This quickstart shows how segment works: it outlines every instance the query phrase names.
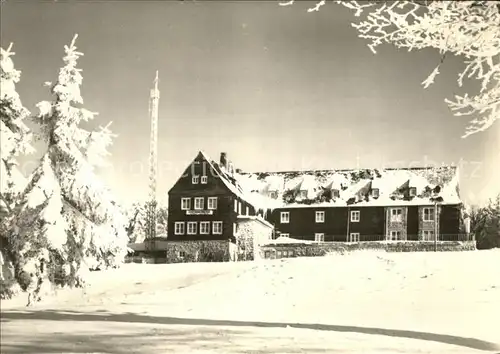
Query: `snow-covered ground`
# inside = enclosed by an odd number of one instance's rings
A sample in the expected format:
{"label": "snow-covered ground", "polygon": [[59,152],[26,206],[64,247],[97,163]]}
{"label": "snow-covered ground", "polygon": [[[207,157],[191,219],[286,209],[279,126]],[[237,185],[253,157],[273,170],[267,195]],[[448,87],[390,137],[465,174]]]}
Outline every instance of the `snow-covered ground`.
{"label": "snow-covered ground", "polygon": [[317,258],[303,258],[259,262],[152,265],[129,264],[118,270],[92,273],[90,289],[64,291],[30,309],[23,308],[18,301],[2,301],[1,353],[320,353],[451,353],[500,352],[500,307],[500,250],[459,253],[405,253],[361,252]]}

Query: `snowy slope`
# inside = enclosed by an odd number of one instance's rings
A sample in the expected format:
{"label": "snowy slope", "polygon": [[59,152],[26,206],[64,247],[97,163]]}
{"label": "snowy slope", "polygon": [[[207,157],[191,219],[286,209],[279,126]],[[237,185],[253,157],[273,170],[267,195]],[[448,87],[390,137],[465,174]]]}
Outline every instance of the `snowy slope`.
{"label": "snowy slope", "polygon": [[64,292],[56,299],[48,300],[26,313],[12,301],[2,302],[2,316],[7,322],[2,323],[2,352],[42,353],[38,345],[50,352],[149,353],[153,352],[210,353],[285,353],[343,352],[396,353],[464,353],[495,352],[494,342],[500,342],[495,325],[500,317],[500,278],[498,274],[500,263],[500,250],[457,253],[411,253],[359,252],[342,256],[291,259],[253,263],[225,263],[158,265],[128,265],[118,270],[93,273],[93,286],[84,292],[77,290]]}

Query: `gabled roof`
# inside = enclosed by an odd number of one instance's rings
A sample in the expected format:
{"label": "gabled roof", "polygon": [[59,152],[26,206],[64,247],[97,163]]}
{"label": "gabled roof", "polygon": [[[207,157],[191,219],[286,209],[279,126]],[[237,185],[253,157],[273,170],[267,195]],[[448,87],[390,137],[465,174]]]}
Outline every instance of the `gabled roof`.
{"label": "gabled roof", "polygon": [[238,215],[237,218],[237,220],[246,221],[248,220],[257,221],[261,223],[265,226],[269,228],[274,229],[274,226],[267,221],[263,218],[259,216],[242,215]]}
{"label": "gabled roof", "polygon": [[[442,204],[462,204],[458,189],[458,167],[452,166],[409,168],[368,169],[318,170],[274,172],[235,173],[230,174],[216,162],[210,158],[201,150],[200,153],[230,191],[256,208],[262,210],[285,208],[326,207],[354,205],[358,206],[423,205],[432,205],[436,201]],[[409,187],[416,187],[418,193],[413,197],[409,195]],[[379,191],[378,196],[371,196],[370,191],[376,187]],[[298,193],[303,190],[307,191],[307,197],[298,198]],[[332,196],[332,189],[339,190],[339,197]],[[276,198],[270,195],[269,191],[277,192]]]}
{"label": "gabled roof", "polygon": [[[241,186],[251,185],[251,189],[241,191],[246,195],[253,195],[258,196],[260,209],[342,206],[352,205],[361,206],[422,205],[430,205],[437,201],[443,204],[461,204],[458,188],[458,169],[454,166],[443,166],[439,167],[431,167],[399,169],[327,170],[242,173],[236,175],[235,178]],[[273,199],[261,191],[265,190],[269,180],[281,177],[284,182],[283,188],[277,191],[277,198]],[[300,190],[308,191],[307,198],[295,198]],[[416,187],[417,193],[414,198],[409,195],[409,187]],[[375,188],[379,190],[378,196],[371,196],[370,191]],[[331,190],[339,190],[339,198],[333,197]]]}
{"label": "gabled roof", "polygon": [[[220,164],[210,158],[204,151],[200,150],[197,156],[201,156],[208,163],[209,167],[213,170],[215,174],[232,193],[238,197],[244,200],[248,203],[255,207],[254,203],[252,201],[252,195],[247,192],[244,192],[244,190],[234,177],[229,174],[225,169],[220,166]],[[172,187],[169,192],[173,189]]]}

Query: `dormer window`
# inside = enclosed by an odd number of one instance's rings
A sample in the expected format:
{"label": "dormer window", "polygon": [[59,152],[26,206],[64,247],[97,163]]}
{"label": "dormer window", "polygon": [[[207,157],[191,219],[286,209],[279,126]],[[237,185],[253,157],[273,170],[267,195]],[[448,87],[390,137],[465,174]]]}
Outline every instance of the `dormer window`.
{"label": "dormer window", "polygon": [[307,198],[307,191],[305,190],[300,190],[298,196],[300,198]]}
{"label": "dormer window", "polygon": [[208,177],[206,176],[201,176],[201,184],[207,184],[208,181]]}
{"label": "dormer window", "polygon": [[339,198],[339,190],[337,189],[332,189],[331,192],[333,198]]}
{"label": "dormer window", "polygon": [[378,198],[379,196],[379,189],[377,188],[375,188],[371,190],[371,194],[373,198]]}
{"label": "dormer window", "polygon": [[199,182],[199,176],[192,176],[192,184],[198,184]]}
{"label": "dormer window", "polygon": [[277,197],[277,191],[269,191],[268,196],[271,198],[276,199]]}
{"label": "dormer window", "polygon": [[416,195],[416,187],[410,187],[409,190],[409,196],[411,197],[415,197]]}

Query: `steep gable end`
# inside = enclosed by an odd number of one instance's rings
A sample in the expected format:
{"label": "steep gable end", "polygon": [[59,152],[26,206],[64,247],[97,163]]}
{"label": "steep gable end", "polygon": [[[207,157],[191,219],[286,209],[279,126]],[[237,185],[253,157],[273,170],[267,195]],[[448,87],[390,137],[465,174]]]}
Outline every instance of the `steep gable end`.
{"label": "steep gable end", "polygon": [[229,190],[222,180],[218,169],[214,162],[209,159],[201,150],[190,164],[186,167],[184,171],[168,192],[169,194],[180,193],[188,191],[206,190],[208,188],[212,189],[215,188],[221,188],[229,193]]}
{"label": "steep gable end", "polygon": [[245,193],[233,175],[218,163],[211,159],[201,150],[178,180],[169,191],[168,194],[179,194],[197,191],[203,192],[208,190],[213,191],[217,189],[226,193],[231,193],[237,197],[253,206],[252,202]]}

